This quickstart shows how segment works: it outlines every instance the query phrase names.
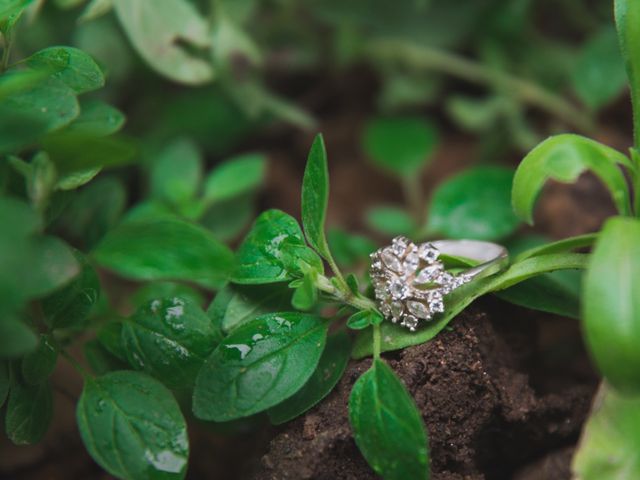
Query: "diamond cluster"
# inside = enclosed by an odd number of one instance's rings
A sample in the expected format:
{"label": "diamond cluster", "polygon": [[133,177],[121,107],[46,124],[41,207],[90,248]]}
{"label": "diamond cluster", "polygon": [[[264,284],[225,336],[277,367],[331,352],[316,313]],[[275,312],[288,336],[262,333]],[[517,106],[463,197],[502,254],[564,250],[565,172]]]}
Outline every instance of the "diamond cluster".
{"label": "diamond cluster", "polygon": [[440,252],[431,243],[417,245],[404,237],[396,237],[390,246],[385,247],[372,254],[371,276],[379,309],[386,317],[414,332],[420,320],[429,321],[435,314],[444,312],[444,296],[472,279],[464,274],[454,275],[445,271],[443,262],[439,260]]}

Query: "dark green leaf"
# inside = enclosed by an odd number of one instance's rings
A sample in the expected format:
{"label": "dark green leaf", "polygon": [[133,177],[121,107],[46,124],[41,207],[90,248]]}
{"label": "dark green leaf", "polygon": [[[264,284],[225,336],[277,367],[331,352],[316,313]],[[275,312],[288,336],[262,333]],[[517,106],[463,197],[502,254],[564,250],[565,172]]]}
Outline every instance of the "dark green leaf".
{"label": "dark green leaf", "polygon": [[212,203],[216,202],[225,201],[248,193],[255,190],[263,183],[266,167],[266,160],[263,155],[254,153],[241,155],[228,160],[217,166],[208,176],[206,180],[203,194],[205,201]]}
{"label": "dark green leaf", "polygon": [[608,26],[599,31],[588,40],[582,49],[577,61],[576,67],[573,73],[572,80],[574,88],[579,97],[586,105],[595,110],[605,105],[611,101],[623,91],[627,81],[624,63],[620,55],[618,39],[614,29]]}
{"label": "dark green leaf", "polygon": [[88,136],[107,136],[116,133],[121,129],[125,122],[125,118],[124,114],[114,107],[106,103],[99,100],[93,99],[81,102],[81,111],[79,117],[68,126],[65,131]]}
{"label": "dark green leaf", "polygon": [[127,321],[123,323],[122,336],[128,360],[132,366],[153,376],[172,388],[188,387],[192,385],[200,368],[215,346],[215,332],[212,322],[199,306],[186,299],[176,297],[169,299],[157,299],[142,307]]}
{"label": "dark green leaf", "polygon": [[53,398],[50,384],[46,382],[32,387],[16,383],[11,389],[7,406],[5,424],[5,429],[8,437],[15,445],[29,445],[39,442],[48,430],[53,414]]}
{"label": "dark green leaf", "polygon": [[11,371],[10,362],[6,360],[0,360],[0,407],[3,406],[8,396],[12,381],[11,375]]}
{"label": "dark green leaf", "polygon": [[194,392],[193,409],[196,416],[203,420],[226,421],[248,416],[265,410],[292,396],[307,382],[317,366],[325,344],[328,323],[316,316],[298,313],[277,313],[264,315],[235,330],[221,343],[207,360],[198,376]]}
{"label": "dark green leaf", "polygon": [[640,284],[640,220],[617,217],[609,220],[605,225],[596,244],[587,272],[585,282],[585,293],[583,297],[583,318],[587,344],[600,371],[615,388],[623,392],[640,392],[640,352],[637,347],[640,340],[640,297],[638,288]]}
{"label": "dark green leaf", "polygon": [[186,298],[192,303],[202,306],[206,303],[203,295],[200,291],[185,284],[173,282],[151,282],[138,289],[131,297],[131,301],[135,307],[139,307],[149,303],[153,300],[161,298],[177,297]]}
{"label": "dark green leaf", "polygon": [[206,288],[218,288],[223,285],[231,270],[233,263],[233,256],[231,251],[217,240],[206,230],[196,225],[176,219],[165,218],[156,220],[124,222],[107,234],[93,253],[99,264],[115,271],[124,276],[140,280],[155,280],[172,279],[192,281]]}
{"label": "dark green leaf", "polygon": [[597,395],[594,404],[591,415],[584,428],[578,448],[573,459],[572,471],[582,480],[632,480],[640,477],[640,458],[635,447],[638,443],[640,436],[640,396],[628,396],[620,394],[610,387],[603,385]]}
{"label": "dark green leaf", "polygon": [[23,322],[11,316],[5,316],[0,323],[0,357],[5,358],[11,358],[18,357],[33,351],[37,348],[38,342],[38,338],[34,332]]}
{"label": "dark green leaf", "polygon": [[347,327],[356,330],[361,330],[366,328],[374,324],[378,324],[381,322],[382,318],[380,313],[376,311],[366,310],[362,310],[352,315],[347,321]]}
{"label": "dark green leaf", "polygon": [[493,240],[506,237],[518,227],[519,221],[512,211],[510,197],[513,171],[507,168],[491,166],[482,166],[473,168],[455,176],[440,185],[434,192],[429,211],[427,227],[430,232],[437,232],[451,238],[465,238],[485,240]]}
{"label": "dark green leaf", "polygon": [[39,344],[36,350],[25,356],[22,361],[22,377],[27,384],[35,386],[46,381],[55,368],[58,356],[58,351],[56,347],[52,342],[48,335],[41,335]]}
{"label": "dark green leaf", "polygon": [[74,278],[72,282],[62,289],[42,300],[42,307],[47,325],[53,328],[63,328],[82,325],[88,317],[94,304],[98,301],[100,293],[100,282],[96,272],[85,256],[78,252],[74,252],[81,268],[80,274]]}
{"label": "dark green leaf", "polygon": [[207,209],[199,219],[200,223],[211,231],[216,237],[222,241],[228,241],[236,238],[242,231],[248,227],[255,217],[255,200],[251,194],[247,194],[227,201],[216,203]]}
{"label": "dark green leaf", "polygon": [[185,420],[171,392],[159,382],[142,373],[126,371],[110,373],[100,378],[87,380],[77,406],[76,416],[82,439],[89,453],[100,466],[116,477],[128,480],[163,480],[184,479],[189,453],[189,445]]}
{"label": "dark green leaf", "polygon": [[397,175],[404,176],[414,175],[429,162],[438,142],[436,128],[431,124],[420,117],[397,117],[395,118],[380,118],[372,120],[367,126],[364,135],[363,142],[364,150],[374,163],[388,171]]}
{"label": "dark green leaf", "polygon": [[278,425],[293,419],[315,406],[331,392],[342,376],[345,370],[350,356],[351,342],[348,335],[343,332],[328,337],[326,345],[316,369],[305,385],[296,394],[267,411],[272,424]]}
{"label": "dark green leaf", "polygon": [[299,268],[295,268],[301,259],[318,271],[323,271],[321,260],[306,246],[300,226],[294,218],[278,210],[269,210],[260,215],[255,222],[251,230],[236,252],[236,265],[231,279],[234,283],[245,284],[259,284],[283,282],[301,275]]}
{"label": "dark green leaf", "polygon": [[361,452],[374,471],[386,480],[429,479],[428,439],[425,426],[419,411],[402,382],[384,361],[375,359],[371,368],[360,377],[353,387],[349,401],[349,417],[354,433],[354,438]]}
{"label": "dark green leaf", "polygon": [[197,147],[193,142],[186,140],[177,140],[167,146],[153,163],[150,180],[150,188],[152,196],[178,206],[183,205],[195,196],[200,185],[202,174],[202,157]]}
{"label": "dark green leaf", "polygon": [[640,143],[640,60],[637,53],[637,47],[640,43],[640,6],[635,2],[631,0],[615,0],[615,14],[616,24],[622,52],[622,56],[625,62],[627,73],[629,79],[634,116],[634,134],[636,146]]}
{"label": "dark green leaf", "polygon": [[113,371],[129,369],[129,365],[113,355],[96,339],[92,339],[84,344],[84,355],[91,369],[98,375],[103,375]]}
{"label": "dark green leaf", "polygon": [[101,345],[111,354],[122,362],[127,362],[127,354],[122,337],[123,322],[118,321],[110,321],[98,331],[97,338]]}
{"label": "dark green leaf", "polygon": [[631,166],[629,159],[618,151],[587,138],[571,134],[564,134],[549,138],[537,146],[523,159],[516,172],[513,182],[512,201],[514,210],[519,217],[529,223],[533,223],[533,210],[540,191],[546,182],[551,179],[566,183],[575,182],[582,173],[590,169],[608,188],[619,211],[628,213],[630,206],[629,193],[625,177],[619,166]]}
{"label": "dark green leaf", "polygon": [[81,50],[71,47],[51,47],[39,51],[26,59],[25,62],[30,68],[37,70],[46,71],[52,78],[72,89],[75,93],[79,94],[98,89],[104,86],[105,81],[103,73],[91,56]]}
{"label": "dark green leaf", "polygon": [[327,259],[331,257],[324,230],[329,196],[329,178],[326,149],[322,135],[318,135],[315,139],[309,152],[302,185],[302,222],[308,243],[322,256]]}
{"label": "dark green leaf", "polygon": [[412,217],[405,211],[399,208],[390,206],[378,206],[369,210],[366,215],[366,221],[369,227],[376,232],[391,236],[403,235],[407,235],[414,231],[416,224]]}

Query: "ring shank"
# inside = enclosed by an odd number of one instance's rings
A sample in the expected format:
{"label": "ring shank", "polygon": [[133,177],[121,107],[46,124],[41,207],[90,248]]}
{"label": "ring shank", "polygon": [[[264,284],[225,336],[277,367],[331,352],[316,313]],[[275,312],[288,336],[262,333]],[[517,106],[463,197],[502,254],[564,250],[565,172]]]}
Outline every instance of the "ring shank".
{"label": "ring shank", "polygon": [[507,267],[509,262],[509,256],[506,248],[498,244],[491,242],[475,240],[438,240],[429,242],[442,253],[446,255],[466,258],[470,260],[481,262],[480,264],[465,271],[464,274],[469,276],[475,279],[485,277],[496,273]]}

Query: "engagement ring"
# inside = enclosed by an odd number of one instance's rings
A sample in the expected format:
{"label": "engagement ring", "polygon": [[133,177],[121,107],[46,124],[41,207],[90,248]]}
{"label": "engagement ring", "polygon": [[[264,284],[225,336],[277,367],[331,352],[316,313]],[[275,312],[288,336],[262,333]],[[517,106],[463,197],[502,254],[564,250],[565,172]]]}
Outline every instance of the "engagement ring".
{"label": "engagement ring", "polygon": [[[505,269],[509,262],[507,250],[502,246],[491,242],[472,240],[438,240],[417,245],[404,237],[396,237],[389,246],[380,249],[372,254],[371,275],[378,307],[385,317],[413,331],[417,328],[420,320],[427,321],[432,320],[434,315],[445,312],[444,296],[468,282],[495,274]],[[441,254],[453,257],[460,257],[479,264],[454,274],[445,270],[444,264],[440,258]]]}

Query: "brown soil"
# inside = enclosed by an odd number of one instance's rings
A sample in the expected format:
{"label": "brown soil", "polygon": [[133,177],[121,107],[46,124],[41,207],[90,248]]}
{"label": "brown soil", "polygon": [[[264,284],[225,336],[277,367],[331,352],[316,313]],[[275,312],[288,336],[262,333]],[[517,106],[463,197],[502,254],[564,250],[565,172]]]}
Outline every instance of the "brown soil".
{"label": "brown soil", "polygon": [[[558,364],[549,364],[548,349],[561,347],[569,332],[560,333],[548,345],[549,337],[540,333],[542,329],[529,312],[494,301],[484,301],[481,306],[469,309],[452,323],[452,328],[428,343],[384,356],[407,386],[422,413],[430,435],[432,478],[436,480],[514,478],[517,472],[530,463],[537,464],[517,474],[521,480],[532,479],[544,470],[546,478],[560,479],[569,478],[567,447],[574,443],[587,413],[596,382],[581,358],[570,362],[558,359]],[[324,479],[377,479],[361,456],[352,437],[346,406],[352,385],[371,363],[368,359],[351,364],[339,385],[325,401],[306,415],[283,427],[271,443],[253,480]],[[555,322],[567,322],[556,317]]]}

